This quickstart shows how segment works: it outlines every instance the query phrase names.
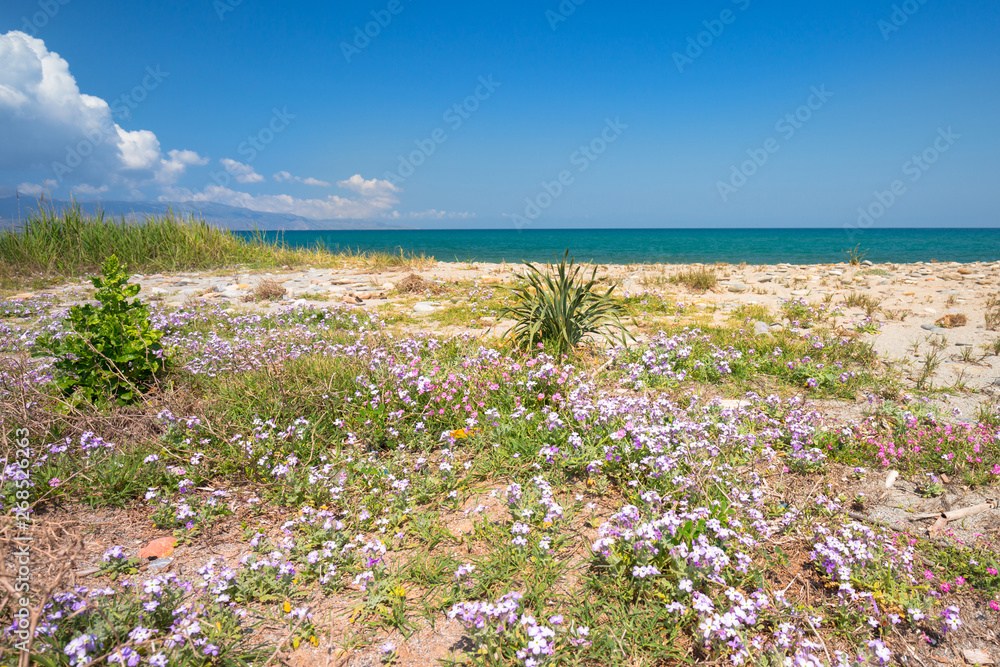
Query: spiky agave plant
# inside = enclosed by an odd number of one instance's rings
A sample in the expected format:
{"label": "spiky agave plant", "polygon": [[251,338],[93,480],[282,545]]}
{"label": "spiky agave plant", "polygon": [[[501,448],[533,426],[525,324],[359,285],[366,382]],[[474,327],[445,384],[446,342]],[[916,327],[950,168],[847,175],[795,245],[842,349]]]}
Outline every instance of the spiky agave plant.
{"label": "spiky agave plant", "polygon": [[515,304],[501,309],[500,316],[515,319],[515,324],[509,333],[515,344],[528,350],[538,342],[551,344],[558,355],[571,354],[582,339],[589,334],[598,334],[610,342],[621,341],[624,346],[631,337],[620,318],[626,313],[621,304],[611,296],[615,286],[602,293],[595,291],[597,267],[593,267],[588,280],[584,265],[576,265],[575,260],[568,260],[568,249],[562,260],[554,266],[548,265],[544,271],[530,262],[525,262],[529,272],[522,276],[519,286],[507,289],[514,295]]}

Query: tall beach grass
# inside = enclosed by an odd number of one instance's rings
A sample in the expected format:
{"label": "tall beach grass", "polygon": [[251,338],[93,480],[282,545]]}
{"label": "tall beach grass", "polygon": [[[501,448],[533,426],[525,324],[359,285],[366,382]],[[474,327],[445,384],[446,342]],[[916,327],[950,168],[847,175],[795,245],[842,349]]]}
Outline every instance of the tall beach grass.
{"label": "tall beach grass", "polygon": [[171,212],[138,220],[107,216],[102,212],[87,216],[77,207],[68,207],[60,211],[45,209],[33,211],[15,227],[0,230],[0,277],[11,278],[34,276],[79,276],[97,270],[107,256],[114,254],[133,271],[148,273],[152,272],[219,269],[237,266],[262,269],[290,266],[336,267],[358,263],[370,268],[412,267],[435,261],[430,257],[405,253],[362,252],[349,250],[332,252],[322,247],[303,249],[288,247],[280,238],[271,243],[259,233],[248,238],[210,225],[202,219],[178,217]]}

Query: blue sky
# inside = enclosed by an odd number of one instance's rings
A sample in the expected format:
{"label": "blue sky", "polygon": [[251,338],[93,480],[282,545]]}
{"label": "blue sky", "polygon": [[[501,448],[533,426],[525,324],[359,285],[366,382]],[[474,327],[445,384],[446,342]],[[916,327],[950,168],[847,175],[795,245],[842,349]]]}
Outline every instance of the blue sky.
{"label": "blue sky", "polygon": [[[316,218],[378,218],[422,227],[551,226],[845,226],[997,226],[1000,222],[994,191],[1000,178],[1000,8],[995,1],[943,1],[804,3],[720,0],[674,8],[672,3],[541,2],[423,3],[406,0],[325,3],[217,0],[125,4],[76,0],[6,0],[0,14],[0,187],[29,194],[47,190],[56,198],[213,201]],[[85,154],[70,168],[74,146]]]}

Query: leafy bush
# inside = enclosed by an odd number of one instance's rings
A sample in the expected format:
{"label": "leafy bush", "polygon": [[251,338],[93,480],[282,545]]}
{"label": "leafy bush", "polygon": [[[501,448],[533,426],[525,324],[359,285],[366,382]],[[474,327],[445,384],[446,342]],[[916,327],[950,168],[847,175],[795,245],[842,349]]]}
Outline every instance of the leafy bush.
{"label": "leafy bush", "polygon": [[524,262],[529,270],[518,286],[509,290],[513,294],[516,304],[499,310],[501,317],[512,317],[516,321],[510,336],[519,347],[530,349],[538,342],[552,345],[557,355],[570,354],[585,336],[593,333],[601,335],[610,342],[620,340],[612,332],[620,333],[622,345],[630,337],[620,319],[626,309],[612,297],[614,285],[602,294],[594,291],[597,282],[595,266],[588,280],[582,266],[575,265],[575,260],[568,260],[568,250],[560,262],[544,271],[529,262]]}
{"label": "leafy bush", "polygon": [[102,276],[91,279],[97,291],[96,299],[101,304],[99,308],[89,304],[71,307],[67,323],[69,331],[64,333],[48,334],[38,339],[33,350],[34,356],[52,356],[57,359],[54,365],[57,372],[56,383],[66,395],[77,394],[93,402],[114,400],[121,404],[135,402],[165,368],[170,358],[160,344],[163,332],[153,327],[147,307],[138,299],[128,300],[140,291],[139,285],[130,285],[124,268],[113,254],[103,264]]}

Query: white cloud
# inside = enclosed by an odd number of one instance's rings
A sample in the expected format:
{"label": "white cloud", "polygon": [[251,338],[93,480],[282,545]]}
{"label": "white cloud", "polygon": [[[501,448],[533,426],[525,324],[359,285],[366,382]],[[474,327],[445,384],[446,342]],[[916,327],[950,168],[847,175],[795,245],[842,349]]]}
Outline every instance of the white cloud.
{"label": "white cloud", "polygon": [[125,130],[114,122],[110,107],[104,99],[81,93],[65,59],[48,50],[43,41],[17,30],[0,35],[0,132],[0,170],[27,171],[40,169],[51,172],[59,184],[83,184],[99,189],[105,186],[128,189],[153,181],[175,182],[190,164],[202,164],[192,151],[182,151],[183,157],[177,158],[172,150],[169,158],[164,159],[157,136],[149,130]]}
{"label": "white cloud", "polygon": [[434,219],[438,220],[445,219],[467,219],[476,217],[474,213],[466,212],[450,212],[433,209],[420,212],[413,212],[401,215],[400,217],[419,219]]}
{"label": "white cloud", "polygon": [[[130,199],[146,199],[141,189],[154,186],[160,192],[159,201],[196,201],[224,203],[264,212],[286,213],[314,219],[361,218],[392,218],[400,215],[395,209],[401,189],[390,182],[374,178],[366,180],[359,173],[336,183],[346,193],[314,198],[298,198],[283,194],[252,194],[211,184],[198,193],[177,185],[191,168],[208,164],[208,159],[191,150],[164,150],[154,132],[147,129],[126,130],[116,123],[112,105],[104,99],[81,92],[66,60],[46,47],[45,42],[17,30],[0,34],[0,171],[13,173],[11,181],[23,180],[17,190],[29,196],[40,196],[48,190],[61,197],[70,192],[94,196],[107,193]],[[242,184],[263,183],[266,179],[250,165],[226,158],[219,161],[236,182]],[[281,170],[273,176],[278,183],[297,183],[314,187],[331,187],[330,183],[317,178],[297,176]],[[431,218],[468,216],[431,210],[409,216]]]}
{"label": "white cloud", "polygon": [[[395,213],[390,210],[398,201],[394,193],[400,189],[390,183],[373,179],[364,183],[385,183],[391,187],[391,191],[381,187],[370,187],[366,189],[367,194],[354,198],[330,195],[325,198],[302,199],[286,195],[254,195],[215,185],[209,185],[201,192],[196,193],[182,189],[172,189],[159,199],[166,201],[214,202],[264,212],[291,214],[312,219],[368,219],[378,217],[390,217]],[[359,174],[342,183],[364,181]]]}
{"label": "white cloud", "polygon": [[301,177],[292,175],[290,172],[282,170],[273,175],[274,180],[278,182],[298,182],[307,185],[321,187],[330,187],[330,183],[311,177]]}
{"label": "white cloud", "polygon": [[234,176],[237,181],[244,184],[262,182],[265,180],[263,176],[257,173],[251,165],[246,164],[228,158],[224,158],[219,161],[227,171]]}
{"label": "white cloud", "polygon": [[306,185],[320,187],[330,187],[330,183],[311,177],[307,177],[303,178],[297,178],[298,181]]}
{"label": "white cloud", "polygon": [[376,179],[365,180],[360,174],[356,174],[350,178],[336,183],[339,187],[348,189],[367,197],[377,197],[390,196],[394,193],[399,192],[399,188],[389,181]]}
{"label": "white cloud", "polygon": [[184,173],[187,167],[195,165],[202,166],[208,164],[209,158],[199,156],[196,152],[188,150],[171,150],[168,154],[169,157],[161,161],[161,166],[156,176],[156,180],[160,183],[166,185],[170,185],[176,182]]}
{"label": "white cloud", "polygon": [[[16,189],[19,193],[37,197],[45,193],[45,186],[38,184],[25,182],[18,185]],[[2,94],[2,90],[0,90],[0,94]]]}
{"label": "white cloud", "polygon": [[81,194],[93,196],[101,194],[109,190],[109,186],[105,185],[100,187],[96,187],[85,184],[79,184],[72,188],[73,192],[77,194]]}

